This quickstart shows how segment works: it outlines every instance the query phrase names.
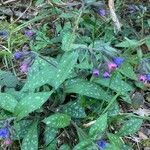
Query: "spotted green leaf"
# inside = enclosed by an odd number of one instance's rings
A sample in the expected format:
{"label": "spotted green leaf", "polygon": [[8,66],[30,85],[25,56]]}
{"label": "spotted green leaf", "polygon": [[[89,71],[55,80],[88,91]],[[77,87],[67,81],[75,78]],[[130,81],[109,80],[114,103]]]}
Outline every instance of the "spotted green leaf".
{"label": "spotted green leaf", "polygon": [[35,123],[33,123],[30,127],[22,142],[21,149],[22,150],[38,150],[38,139],[37,126],[37,122]]}
{"label": "spotted green leaf", "polygon": [[44,149],[47,150],[56,150],[57,148],[57,140],[55,139]]}
{"label": "spotted green leaf", "polygon": [[127,93],[129,91],[133,90],[132,86],[127,83],[121,79],[122,78],[118,75],[116,75],[111,78],[113,79],[96,79],[93,81],[103,86],[108,87],[116,92],[120,92],[122,94]]}
{"label": "spotted green leaf", "polygon": [[14,112],[14,110],[18,102],[17,101],[12,95],[5,93],[0,93],[0,108],[4,108],[2,109],[6,110],[10,112]]}
{"label": "spotted green leaf", "polygon": [[64,144],[58,149],[61,150],[71,150],[69,146],[70,145]]}
{"label": "spotted green leaf", "polygon": [[111,143],[112,144],[115,146],[116,146],[116,150],[120,150],[123,145],[123,143],[121,139],[121,138],[114,134],[110,133],[107,134],[107,135],[109,139],[109,140]]}
{"label": "spotted green leaf", "polygon": [[83,107],[81,105],[79,101],[72,101],[74,102],[70,102],[63,106],[62,111],[62,112],[67,114],[74,118],[82,118],[86,117],[85,111]]}
{"label": "spotted green leaf", "polygon": [[49,97],[52,93],[53,92],[41,92],[39,93],[31,93],[29,94],[20,101],[17,105],[15,109],[15,112],[14,112],[17,117],[17,119],[21,119],[26,116],[30,113],[37,109],[38,109],[47,101]]}
{"label": "spotted green leaf", "polygon": [[125,64],[124,62],[119,70],[122,74],[129,78],[133,80],[137,80],[137,77],[134,71],[132,66],[127,62]]}
{"label": "spotted green leaf", "polygon": [[122,136],[129,135],[133,134],[139,130],[143,122],[143,120],[138,118],[132,118],[134,117],[131,118],[123,124],[123,125],[117,134],[117,135]]}
{"label": "spotted green leaf", "polygon": [[68,32],[64,34],[62,41],[62,50],[67,51],[73,50],[72,49],[73,45],[72,45],[76,37],[75,34]]}
{"label": "spotted green leaf", "polygon": [[110,108],[108,110],[108,116],[114,116],[118,114],[120,112],[118,102],[114,102]]}
{"label": "spotted green leaf", "polygon": [[120,43],[114,46],[117,46],[115,47],[129,48],[134,48],[138,46],[139,46],[140,42],[139,44],[139,41],[135,40],[131,40],[127,38],[125,38],[125,40]]}
{"label": "spotted green leaf", "polygon": [[60,84],[62,84],[67,78],[70,74],[72,70],[73,69],[75,64],[76,64],[78,56],[78,53],[73,51],[69,52],[65,52],[60,61],[55,75],[53,79],[55,80],[54,83],[55,88],[58,88]]}
{"label": "spotted green leaf", "polygon": [[93,138],[94,139],[95,139],[102,134],[107,127],[107,113],[106,113],[102,115],[101,115],[91,127],[89,131],[89,136]]}
{"label": "spotted green leaf", "polygon": [[14,133],[12,138],[14,139],[12,140],[18,140],[23,138],[26,133],[27,135],[28,130],[31,125],[33,121],[29,120],[20,120],[19,122],[15,122],[13,126],[13,128],[15,132],[16,133]]}
{"label": "spotted green leaf", "polygon": [[0,70],[0,84],[1,86],[12,87],[12,88],[16,87],[19,82],[16,76],[14,75],[10,72],[8,72]]}
{"label": "spotted green leaf", "polygon": [[74,150],[87,150],[87,148],[91,146],[93,144],[91,139],[87,139],[77,144],[73,149]]}
{"label": "spotted green leaf", "polygon": [[[57,63],[53,60],[48,60],[46,61],[38,57],[37,57],[35,61],[31,67],[28,74],[27,81],[24,86],[22,90],[23,91],[33,90],[34,92],[35,88],[37,88],[45,84],[48,84],[53,86],[53,80],[54,80],[53,78],[55,74],[56,70],[56,69],[57,68],[50,64],[55,64],[53,65],[57,66]],[[50,63],[46,62],[49,61]]]}
{"label": "spotted green leaf", "polygon": [[55,138],[57,133],[58,132],[56,128],[52,128],[48,126],[46,126],[45,128],[44,137],[46,146],[47,145],[52,142]]}
{"label": "spotted green leaf", "polygon": [[69,125],[71,120],[71,117],[65,114],[57,113],[55,114],[50,116],[44,119],[43,122],[49,126],[49,127],[56,128],[63,128]]}
{"label": "spotted green leaf", "polygon": [[106,92],[98,85],[94,83],[86,81],[87,80],[77,79],[71,79],[73,80],[68,80],[70,81],[66,82],[65,88],[65,92],[68,93],[76,93],[78,94],[87,96],[101,100],[105,100],[108,101],[113,97],[111,96]]}

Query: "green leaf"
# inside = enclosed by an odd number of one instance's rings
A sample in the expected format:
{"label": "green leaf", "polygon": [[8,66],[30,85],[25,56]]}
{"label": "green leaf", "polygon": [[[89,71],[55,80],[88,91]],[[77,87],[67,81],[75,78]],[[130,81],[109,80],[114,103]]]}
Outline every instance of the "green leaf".
{"label": "green leaf", "polygon": [[54,83],[56,90],[59,86],[59,85],[63,83],[67,78],[70,74],[72,70],[73,69],[75,64],[76,64],[78,56],[78,53],[73,51],[71,52],[65,52],[60,61],[57,69],[56,74],[54,80],[55,78],[55,83]]}
{"label": "green leaf", "polygon": [[10,72],[8,72],[0,70],[0,85],[3,86],[10,87],[14,87],[12,88],[16,87],[19,82],[16,76],[14,75]]}
{"label": "green leaf", "polygon": [[37,126],[37,122],[33,124],[32,124],[28,131],[28,132],[25,136],[22,143],[21,148],[21,150],[30,150],[28,149],[33,150],[38,150],[38,139]]}
{"label": "green leaf", "polygon": [[69,146],[70,145],[64,144],[58,149],[61,150],[71,150]]}
{"label": "green leaf", "polygon": [[56,150],[57,148],[57,140],[55,138],[46,148],[45,150]]}
{"label": "green leaf", "polygon": [[44,136],[45,144],[47,145],[52,142],[55,138],[58,131],[56,128],[52,128],[48,126],[46,126],[45,129]]}
{"label": "green leaf", "polygon": [[74,150],[87,150],[87,148],[93,144],[93,141],[91,139],[87,139],[77,144],[73,149]]}
{"label": "green leaf", "polygon": [[128,63],[126,62],[125,64],[124,62],[119,70],[122,74],[129,78],[133,80],[137,80],[137,77],[134,71],[132,66]]}
{"label": "green leaf", "polygon": [[121,149],[122,150],[134,150],[129,146],[124,144]]}
{"label": "green leaf", "polygon": [[115,47],[129,48],[134,48],[138,46],[139,46],[140,42],[139,44],[139,41],[133,40],[131,40],[127,38],[124,39],[126,40],[122,42],[114,46],[117,46]]}
{"label": "green leaf", "polygon": [[95,139],[101,135],[107,127],[107,113],[106,113],[102,115],[101,115],[91,127],[89,132],[89,136],[94,138]]}
{"label": "green leaf", "polygon": [[[30,90],[30,91],[32,90],[33,91],[37,88],[45,84],[48,84],[53,86],[53,82],[54,78],[53,77],[55,76],[56,72],[56,67],[50,64],[55,64],[53,65],[57,66],[57,63],[53,60],[48,60],[46,61],[38,57],[37,57],[35,61],[31,67],[29,71],[27,81],[24,86],[22,90],[22,91],[26,91]],[[49,61],[50,63],[46,62]]]}
{"label": "green leaf", "polygon": [[73,102],[75,101],[71,102],[67,103],[67,104],[62,106],[63,108],[62,107],[62,112],[65,113],[74,118],[85,118],[86,116],[84,108],[82,107],[79,101],[80,100],[77,101]]}
{"label": "green leaf", "polygon": [[17,117],[17,119],[21,119],[26,116],[30,113],[37,109],[38,109],[47,101],[49,97],[52,93],[52,91],[50,92],[45,92],[35,93],[31,93],[20,101],[17,105],[15,109],[15,112],[14,112]]}
{"label": "green leaf", "polygon": [[120,76],[118,75],[113,76],[111,79],[95,79],[94,82],[98,83],[115,91],[116,92],[120,92],[122,94],[127,93],[129,91],[133,90],[132,86],[129,85],[129,84],[122,80]]}
{"label": "green leaf", "polygon": [[144,97],[142,93],[140,92],[135,92],[132,96],[132,106],[135,110],[136,109],[140,108],[144,101]]}
{"label": "green leaf", "polygon": [[118,137],[118,136],[111,133],[108,133],[107,135],[111,143],[116,146],[116,149],[117,150],[117,149],[120,150],[123,145],[123,143],[120,137]]}
{"label": "green leaf", "polygon": [[108,116],[115,116],[120,112],[118,102],[114,102],[110,108],[109,108],[107,112],[108,112]]}
{"label": "green leaf", "polygon": [[126,121],[117,134],[117,135],[122,136],[130,135],[133,134],[139,130],[143,122],[143,120],[138,118],[133,118],[132,116],[132,118],[127,121]]}
{"label": "green leaf", "polygon": [[107,92],[106,92],[98,85],[94,83],[86,81],[87,80],[77,79],[73,79],[68,81],[67,80],[65,87],[65,92],[68,93],[76,93],[78,94],[87,96],[101,100],[105,100],[108,101],[113,97],[109,95],[108,96]]}
{"label": "green leaf", "polygon": [[123,101],[128,103],[131,104],[131,99],[128,93],[120,96],[122,99],[120,100],[124,100]]}
{"label": "green leaf", "polygon": [[12,95],[5,93],[0,93],[0,107],[4,109],[5,110],[9,111],[10,112],[14,112],[14,110],[18,102],[17,101]]}
{"label": "green leaf", "polygon": [[13,128],[15,132],[15,135],[14,133],[12,138],[14,139],[12,140],[19,140],[23,138],[26,133],[27,135],[28,130],[31,125],[33,121],[29,120],[22,120],[18,122],[14,122]]}
{"label": "green leaf", "polygon": [[150,51],[150,36],[148,36],[145,41],[145,43]]}
{"label": "green leaf", "polygon": [[94,45],[93,47],[93,43],[88,47],[93,48],[98,52],[101,52],[102,54],[106,54],[112,57],[113,55],[114,57],[117,53],[117,50],[110,46],[110,43],[104,43],[104,41],[100,40],[102,41],[94,41]]}
{"label": "green leaf", "polygon": [[52,115],[44,119],[43,122],[49,126],[49,127],[56,128],[63,128],[69,125],[71,120],[71,117],[65,114],[58,113],[53,115]]}

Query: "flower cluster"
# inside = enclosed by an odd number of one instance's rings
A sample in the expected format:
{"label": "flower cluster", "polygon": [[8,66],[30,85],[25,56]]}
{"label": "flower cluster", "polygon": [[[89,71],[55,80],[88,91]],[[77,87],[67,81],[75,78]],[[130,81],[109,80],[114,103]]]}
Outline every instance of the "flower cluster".
{"label": "flower cluster", "polygon": [[105,71],[103,75],[104,78],[109,78],[110,77],[110,73],[117,68],[121,66],[121,65],[124,61],[124,59],[120,57],[115,57],[112,62],[109,62],[108,65],[108,71]]}
{"label": "flower cluster", "polygon": [[143,74],[139,76],[139,80],[145,83],[145,82],[149,83],[150,81],[150,74]]}
{"label": "flower cluster", "polygon": [[33,59],[35,58],[35,54],[33,52],[29,51],[18,51],[14,53],[13,56],[15,60],[20,61],[20,71],[23,73],[27,73],[31,64]]}
{"label": "flower cluster", "polygon": [[[105,78],[109,78],[110,77],[110,73],[117,68],[121,66],[121,65],[124,61],[124,59],[120,57],[115,57],[112,62],[110,62],[106,65],[108,65],[108,70],[104,72],[103,77]],[[94,69],[93,72],[93,76],[98,77],[99,77],[100,71],[99,73],[99,69]]]}

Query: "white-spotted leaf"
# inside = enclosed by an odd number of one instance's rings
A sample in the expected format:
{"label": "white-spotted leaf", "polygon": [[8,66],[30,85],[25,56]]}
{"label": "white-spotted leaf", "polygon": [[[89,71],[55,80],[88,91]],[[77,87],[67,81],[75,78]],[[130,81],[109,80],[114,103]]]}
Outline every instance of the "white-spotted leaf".
{"label": "white-spotted leaf", "polygon": [[[55,76],[56,68],[57,67],[55,67],[49,63],[42,59],[37,57],[35,61],[31,67],[28,74],[27,81],[24,86],[22,90],[22,91],[26,91],[30,90],[29,91],[33,90],[33,91],[37,88],[45,84],[48,84],[53,86],[53,79],[54,81],[53,77]],[[57,66],[57,63],[53,60],[47,60],[49,61],[56,66]]]}
{"label": "white-spotted leaf", "polygon": [[83,107],[81,105],[79,101],[72,101],[74,102],[70,102],[65,105],[64,104],[62,109],[61,109],[63,113],[65,113],[69,115],[74,118],[82,118],[86,117],[85,111]]}
{"label": "white-spotted leaf", "polygon": [[71,120],[71,117],[65,114],[57,113],[55,114],[50,116],[44,119],[43,122],[49,126],[49,127],[56,128],[63,128],[69,125]]}
{"label": "white-spotted leaf", "polygon": [[132,118],[125,122],[117,134],[117,135],[122,136],[129,135],[133,134],[139,130],[143,122],[143,120],[138,118],[133,118],[132,116]]}
{"label": "white-spotted leaf", "polygon": [[28,130],[28,131],[24,138],[22,142],[21,149],[22,150],[38,150],[38,139],[37,126],[37,122],[35,123],[33,123]]}
{"label": "white-spotted leaf", "polygon": [[115,146],[116,146],[116,150],[120,150],[123,145],[122,139],[118,136],[114,134],[110,133],[107,134],[107,135],[109,139],[109,140],[111,143],[112,144]]}
{"label": "white-spotted leaf", "polygon": [[49,97],[52,93],[53,92],[42,92],[38,93],[31,93],[27,95],[29,96],[24,97],[17,105],[15,109],[15,112],[14,112],[17,117],[17,119],[21,119],[26,116],[30,113],[37,109],[38,109],[47,101]]}
{"label": "white-spotted leaf", "polygon": [[0,93],[0,108],[4,108],[2,109],[6,110],[10,112],[14,112],[14,110],[18,102],[12,95],[5,93]]}
{"label": "white-spotted leaf", "polygon": [[134,71],[132,66],[128,63],[123,63],[120,69],[119,70],[122,74],[129,78],[133,80],[137,80],[137,77]]}
{"label": "white-spotted leaf", "polygon": [[83,95],[94,98],[96,99],[110,101],[108,100],[112,99],[112,96],[111,96],[106,92],[98,85],[94,83],[86,81],[87,80],[77,79],[71,79],[73,80],[68,80],[70,81],[66,82],[65,88],[65,92],[68,93],[75,93]]}
{"label": "white-spotted leaf", "polygon": [[73,44],[76,37],[75,34],[68,32],[64,34],[62,41],[62,50],[67,51],[73,50],[72,49],[73,45],[71,44]]}
{"label": "white-spotted leaf", "polygon": [[113,79],[95,79],[94,82],[98,83],[106,87],[108,87],[116,92],[120,92],[122,94],[126,93],[132,90],[133,90],[132,86],[127,83],[121,79],[122,78],[118,75],[115,76],[111,78]]}
{"label": "white-spotted leaf", "polygon": [[107,127],[107,113],[106,113],[102,115],[101,115],[91,127],[89,131],[89,136],[93,138],[94,139],[95,139],[102,134]]}
{"label": "white-spotted leaf", "polygon": [[69,52],[65,52],[62,57],[60,61],[57,69],[56,74],[54,77],[55,81],[54,80],[54,85],[56,89],[58,88],[60,84],[61,84],[67,79],[71,72],[74,67],[75,63],[76,64],[78,56],[78,53],[73,51]]}
{"label": "white-spotted leaf", "polygon": [[85,150],[92,145],[92,140],[91,139],[87,139],[77,144],[73,149],[74,150]]}
{"label": "white-spotted leaf", "polygon": [[47,145],[52,142],[55,138],[58,131],[56,128],[52,128],[48,126],[46,126],[45,129],[44,136],[45,144]]}

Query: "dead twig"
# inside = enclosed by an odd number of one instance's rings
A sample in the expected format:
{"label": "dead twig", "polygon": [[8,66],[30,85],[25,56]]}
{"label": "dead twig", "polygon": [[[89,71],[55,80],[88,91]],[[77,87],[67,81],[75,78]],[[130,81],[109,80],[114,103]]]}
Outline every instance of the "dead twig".
{"label": "dead twig", "polygon": [[110,13],[113,23],[114,23],[115,31],[117,30],[118,31],[116,32],[121,31],[121,25],[119,21],[115,12],[114,1],[115,0],[109,0],[108,5],[109,5]]}

